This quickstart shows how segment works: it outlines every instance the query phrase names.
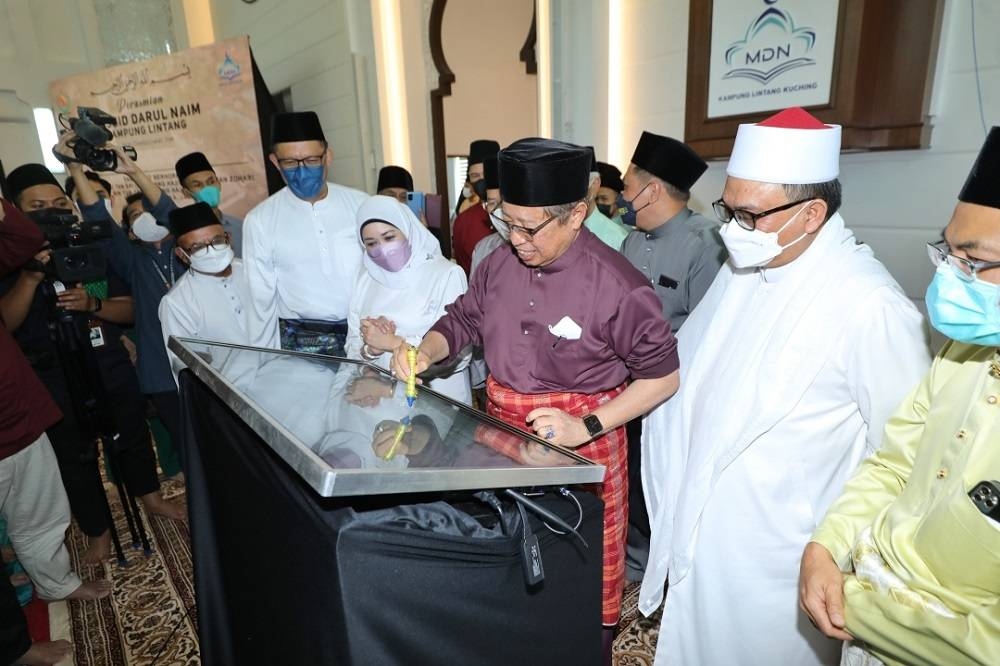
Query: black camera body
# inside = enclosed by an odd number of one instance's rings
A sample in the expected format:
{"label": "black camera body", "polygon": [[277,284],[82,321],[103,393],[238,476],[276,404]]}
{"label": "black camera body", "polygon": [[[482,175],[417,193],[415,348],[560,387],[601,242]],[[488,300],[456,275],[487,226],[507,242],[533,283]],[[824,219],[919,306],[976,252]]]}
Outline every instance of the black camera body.
{"label": "black camera body", "polygon": [[[78,118],[68,118],[69,126],[78,137],[71,146],[74,153],[74,161],[80,162],[96,171],[114,171],[118,164],[118,156],[113,150],[98,148],[114,138],[109,126],[117,125],[117,118],[96,107],[77,107]],[[123,146],[122,150],[132,159],[136,159],[137,153],[132,146]],[[67,157],[56,153],[57,158],[65,162]]]}
{"label": "black camera body", "polygon": [[81,222],[72,211],[59,209],[45,209],[28,213],[44,234],[49,246],[53,251],[49,262],[45,265],[34,260],[27,268],[44,272],[47,279],[60,281],[66,284],[96,280],[103,278],[105,274],[105,259],[100,247],[94,243],[112,236],[111,220],[104,219],[93,222]]}

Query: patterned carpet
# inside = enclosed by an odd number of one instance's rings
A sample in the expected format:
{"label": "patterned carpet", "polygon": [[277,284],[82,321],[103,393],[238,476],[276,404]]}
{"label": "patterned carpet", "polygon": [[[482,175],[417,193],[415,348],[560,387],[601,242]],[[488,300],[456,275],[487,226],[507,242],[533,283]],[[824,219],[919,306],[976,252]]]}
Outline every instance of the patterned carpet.
{"label": "patterned carpet", "polygon": [[[103,564],[103,570],[82,564],[80,557],[86,546],[86,537],[73,525],[67,539],[74,568],[88,579],[103,577],[113,580],[113,595],[101,601],[69,602],[68,626],[54,626],[55,638],[66,638],[75,644],[75,661],[61,663],[85,666],[194,666],[200,665],[189,532],[186,524],[154,516],[150,519],[143,514],[154,553],[146,558],[141,551],[126,547],[127,567],[120,567],[113,560]],[[116,492],[109,493],[119,533],[123,539],[128,539],[128,528]],[[163,494],[169,498],[183,495],[183,487],[177,482],[168,480],[163,483]]]}
{"label": "patterned carpet", "polygon": [[612,662],[614,666],[652,666],[654,658],[662,611],[662,607],[649,618],[644,617],[637,608],[640,588],[639,583],[632,583],[626,587],[623,599],[622,615],[618,625],[618,634],[612,646]]}

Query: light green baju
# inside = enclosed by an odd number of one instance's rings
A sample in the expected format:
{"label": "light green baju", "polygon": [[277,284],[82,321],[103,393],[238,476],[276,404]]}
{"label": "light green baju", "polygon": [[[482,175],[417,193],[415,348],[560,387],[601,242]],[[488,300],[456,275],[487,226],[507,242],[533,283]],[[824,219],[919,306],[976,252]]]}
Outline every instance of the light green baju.
{"label": "light green baju", "polygon": [[[851,552],[865,528],[870,528],[871,540],[885,564],[913,593],[882,594],[852,575],[845,576],[846,629],[885,664],[924,664],[929,665],[1000,664],[1000,525],[980,512],[967,495],[981,480],[1000,480],[1000,349],[949,342],[937,356],[927,376],[887,423],[882,448],[862,464],[812,538],[829,550],[844,571],[851,573]],[[949,618],[931,609],[938,601],[955,615]]]}

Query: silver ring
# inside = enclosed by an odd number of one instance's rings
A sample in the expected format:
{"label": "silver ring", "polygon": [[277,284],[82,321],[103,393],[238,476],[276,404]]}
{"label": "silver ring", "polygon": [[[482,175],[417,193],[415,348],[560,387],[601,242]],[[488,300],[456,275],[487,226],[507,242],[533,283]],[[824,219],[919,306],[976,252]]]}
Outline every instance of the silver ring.
{"label": "silver ring", "polygon": [[550,426],[547,430],[545,436],[544,436],[546,440],[550,440],[554,438],[555,434],[554,428]]}

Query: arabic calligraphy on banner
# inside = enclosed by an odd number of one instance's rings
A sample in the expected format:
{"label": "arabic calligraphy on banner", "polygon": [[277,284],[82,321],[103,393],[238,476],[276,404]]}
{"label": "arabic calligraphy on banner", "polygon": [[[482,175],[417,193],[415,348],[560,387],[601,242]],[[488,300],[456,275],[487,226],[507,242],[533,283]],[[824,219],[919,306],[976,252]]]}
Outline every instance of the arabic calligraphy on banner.
{"label": "arabic calligraphy on banner", "polygon": [[839,6],[839,0],[714,0],[712,7],[712,24],[707,118],[715,118],[776,110],[792,106],[811,106],[827,104],[830,98]]}
{"label": "arabic calligraphy on banner", "polygon": [[[222,184],[222,209],[228,214],[243,218],[248,210],[268,196],[248,37],[239,38],[58,80],[50,84],[50,95],[56,114],[75,115],[79,106],[97,107],[115,116],[119,124],[111,127],[118,145],[133,145],[138,153],[138,163],[180,206],[192,203],[182,192],[175,175],[174,164],[179,157],[194,151],[202,151],[213,165]],[[103,174],[123,193],[136,189],[129,179],[116,174]]]}

